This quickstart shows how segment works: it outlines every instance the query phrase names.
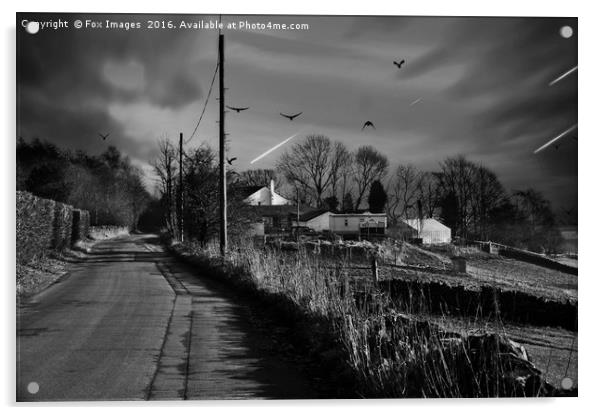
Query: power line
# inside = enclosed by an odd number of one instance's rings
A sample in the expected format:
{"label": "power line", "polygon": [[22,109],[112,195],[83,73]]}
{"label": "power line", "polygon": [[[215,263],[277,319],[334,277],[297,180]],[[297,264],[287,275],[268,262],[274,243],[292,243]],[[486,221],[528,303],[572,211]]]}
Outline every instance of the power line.
{"label": "power line", "polygon": [[185,142],[185,144],[187,144],[191,141],[195,134],[199,126],[207,107],[209,99],[210,98],[215,79],[218,72],[219,66],[219,61],[216,65],[215,69],[210,86],[209,90],[206,97],[201,114],[200,115],[196,125],[190,137]]}

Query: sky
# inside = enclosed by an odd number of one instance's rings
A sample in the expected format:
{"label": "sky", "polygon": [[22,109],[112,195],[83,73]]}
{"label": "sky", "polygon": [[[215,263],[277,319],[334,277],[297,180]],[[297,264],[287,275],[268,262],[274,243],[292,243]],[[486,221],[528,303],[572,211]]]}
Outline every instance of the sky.
{"label": "sky", "polygon": [[[354,149],[368,144],[387,155],[393,168],[400,164],[413,164],[422,170],[436,170],[443,159],[461,154],[495,172],[509,191],[532,187],[542,192],[557,210],[577,207],[577,130],[534,155],[535,150],[577,122],[577,70],[550,86],[551,81],[577,65],[577,18],[502,18],[359,16],[222,16],[223,23],[237,28],[224,28],[226,105],[251,109],[225,115],[231,157],[236,157],[235,169],[273,168],[280,154],[309,133],[323,134]],[[22,19],[55,23],[60,19],[68,21],[68,28],[45,28],[34,34],[17,30],[17,135],[25,139],[42,138],[66,148],[99,154],[112,144],[145,170],[149,187],[153,179],[149,161],[156,157],[158,140],[167,136],[175,141],[181,131],[189,149],[205,142],[218,148],[218,82],[209,90],[216,66],[218,30],[178,27],[182,23],[214,22],[219,16],[169,15],[74,15],[22,14],[17,16],[19,30]],[[74,28],[75,19],[103,22],[140,22],[141,29]],[[307,30],[254,29],[245,25],[270,24],[308,24]],[[297,137],[252,165],[250,161],[297,132]],[[148,22],[173,22],[174,29],[147,29]],[[208,107],[195,134],[191,137],[209,91]],[[292,122],[278,113],[304,113]],[[570,38],[560,34],[564,26],[573,28]],[[376,128],[361,129],[366,120],[371,120]],[[105,142],[97,134],[111,133]],[[404,59],[401,69],[392,63]]]}

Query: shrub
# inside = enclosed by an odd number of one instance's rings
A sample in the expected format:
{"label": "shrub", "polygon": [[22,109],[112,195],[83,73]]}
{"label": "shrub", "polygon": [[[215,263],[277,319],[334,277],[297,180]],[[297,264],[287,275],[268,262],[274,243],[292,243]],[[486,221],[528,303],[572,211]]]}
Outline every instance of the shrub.
{"label": "shrub", "polygon": [[[72,206],[50,200],[37,197],[27,192],[17,190],[16,197],[16,251],[18,264],[26,264],[45,255],[47,251],[53,249],[59,251],[69,247],[76,239],[81,239],[87,235],[89,226],[89,212],[81,210],[74,210]],[[78,219],[75,219],[74,212],[75,211]],[[75,227],[73,221],[78,221]]]}
{"label": "shrub", "polygon": [[51,200],[36,197],[29,193],[25,192],[17,192],[16,199],[16,244],[17,262],[23,264],[44,255],[46,251],[52,247],[53,239],[54,235],[53,231],[55,202]]}
{"label": "shrub", "polygon": [[73,210],[72,206],[57,202],[56,201],[54,209],[53,237],[52,248],[60,251],[70,246],[72,238]]}

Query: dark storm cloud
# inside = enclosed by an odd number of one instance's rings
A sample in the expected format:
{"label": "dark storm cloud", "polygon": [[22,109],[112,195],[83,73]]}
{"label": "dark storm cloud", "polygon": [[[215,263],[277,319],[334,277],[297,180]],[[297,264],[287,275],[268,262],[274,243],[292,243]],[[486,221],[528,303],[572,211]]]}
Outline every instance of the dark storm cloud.
{"label": "dark storm cloud", "polygon": [[[509,189],[535,187],[560,206],[576,205],[576,141],[570,136],[535,156],[532,151],[576,122],[577,94],[576,73],[550,87],[548,82],[577,64],[577,19],[516,18],[327,17],[315,16],[225,16],[224,21],[308,23],[311,30],[285,31],[226,30],[226,98],[231,105],[250,106],[252,110],[227,116],[229,139],[239,168],[273,167],[278,151],[251,167],[248,162],[274,144],[299,131],[323,133],[353,149],[369,143],[388,155],[392,164],[413,163],[424,169],[434,169],[445,157],[461,154],[494,170]],[[31,37],[19,31],[18,82],[19,134],[50,139],[63,146],[98,152],[105,147],[96,134],[110,130],[120,149],[141,162],[151,159],[157,138],[166,134],[174,139],[181,130],[187,138],[195,125],[216,64],[216,31],[48,31]],[[215,146],[217,110],[212,97],[204,119],[191,146],[206,140]],[[122,16],[127,20],[209,20],[211,16],[139,16]],[[567,23],[573,27],[575,35],[570,40],[560,36],[559,28]],[[291,124],[278,113],[304,111],[302,116]],[[367,118],[377,125],[374,131],[360,131]],[[400,70],[392,62],[401,58],[407,61]]]}
{"label": "dark storm cloud", "polygon": [[[121,146],[133,151],[133,156],[144,156],[147,151],[134,143],[135,137],[129,137],[123,125],[110,118],[108,107],[110,103],[148,101],[153,105],[177,109],[201,99],[204,93],[197,74],[203,67],[201,60],[190,53],[184,54],[180,51],[190,38],[189,32],[160,33],[152,32],[72,30],[49,30],[34,36],[18,31],[17,79],[19,96],[18,105],[20,133],[28,137],[35,136],[52,140],[64,146],[77,148],[92,149],[82,138],[93,140],[98,137],[97,131],[112,131],[112,137],[122,137]],[[119,79],[124,73],[107,71],[107,64],[116,68],[133,64],[141,68],[140,79],[125,78]],[[117,16],[93,16],[91,19],[103,21],[106,17],[116,20]],[[45,15],[44,20],[59,19],[59,15]],[[70,20],[90,18],[92,16],[69,16]],[[32,18],[31,15],[21,15],[17,19]]]}

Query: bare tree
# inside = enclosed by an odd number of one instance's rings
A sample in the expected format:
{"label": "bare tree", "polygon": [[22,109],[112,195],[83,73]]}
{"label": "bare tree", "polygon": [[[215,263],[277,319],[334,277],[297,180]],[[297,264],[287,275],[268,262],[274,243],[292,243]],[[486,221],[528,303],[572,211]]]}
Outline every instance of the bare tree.
{"label": "bare tree", "polygon": [[357,194],[355,205],[356,210],[359,208],[369,188],[374,181],[381,181],[387,175],[389,163],[387,157],[379,152],[371,146],[362,146],[354,153],[353,176],[353,180],[356,186]]}
{"label": "bare tree", "polygon": [[173,233],[177,227],[175,220],[174,197],[174,181],[176,174],[177,167],[176,150],[168,138],[163,138],[158,142],[159,150],[159,156],[151,163],[158,177],[158,183],[161,193],[165,211],[165,220],[168,231]]}
{"label": "bare tree", "polygon": [[[352,158],[351,154],[344,144],[338,141],[334,143],[331,168],[332,178],[331,182],[332,196],[336,198],[341,204],[347,190],[348,178],[352,162]],[[340,186],[340,200],[337,196],[337,193]]]}
{"label": "bare tree", "polygon": [[242,171],[238,176],[238,184],[246,186],[265,186],[270,184],[270,180],[274,180],[275,184],[278,188],[281,183],[278,176],[273,169],[253,169]]}
{"label": "bare tree", "polygon": [[302,193],[309,194],[315,205],[320,206],[323,201],[323,196],[325,191],[331,183],[333,178],[332,167],[333,155],[331,142],[329,138],[323,135],[309,135],[303,142],[295,144],[291,150],[284,153],[280,158],[277,165],[278,170],[282,171],[287,181]]}
{"label": "bare tree", "polygon": [[143,178],[143,173],[141,169],[135,166],[130,165],[124,172],[124,189],[126,192],[128,201],[130,206],[132,219],[131,218],[132,228],[134,229],[138,229],[138,222],[142,213],[150,201],[150,197],[143,183],[142,176]]}
{"label": "bare tree", "polygon": [[441,190],[436,173],[426,172],[423,175],[419,192],[420,193],[419,197],[422,203],[424,216],[427,218],[431,218],[435,217],[440,202],[441,194]]}
{"label": "bare tree", "polygon": [[463,155],[446,159],[441,165],[442,172],[438,175],[442,197],[454,201],[456,212],[451,224],[462,237],[470,235],[482,238],[486,237],[491,220],[491,213],[503,203],[505,196],[505,192],[495,173],[468,160]]}
{"label": "bare tree", "polygon": [[468,160],[463,156],[458,156],[453,158],[447,158],[441,165],[441,173],[439,176],[441,185],[445,196],[454,197],[457,210],[452,227],[464,238],[467,236],[472,216],[470,210],[470,201],[473,195],[475,189],[473,179],[476,165]]}
{"label": "bare tree", "polygon": [[506,193],[503,187],[494,173],[483,166],[478,166],[474,172],[474,186],[475,190],[471,203],[471,212],[473,216],[474,224],[473,232],[482,239],[487,239],[489,233],[492,220],[492,214],[504,201],[506,197]]}
{"label": "bare tree", "polygon": [[417,203],[419,199],[423,181],[425,174],[417,169],[416,166],[410,165],[399,165],[394,174],[389,181],[388,185],[389,201],[387,205],[387,213],[393,225],[397,224],[400,219],[409,219],[411,211],[417,209]]}

